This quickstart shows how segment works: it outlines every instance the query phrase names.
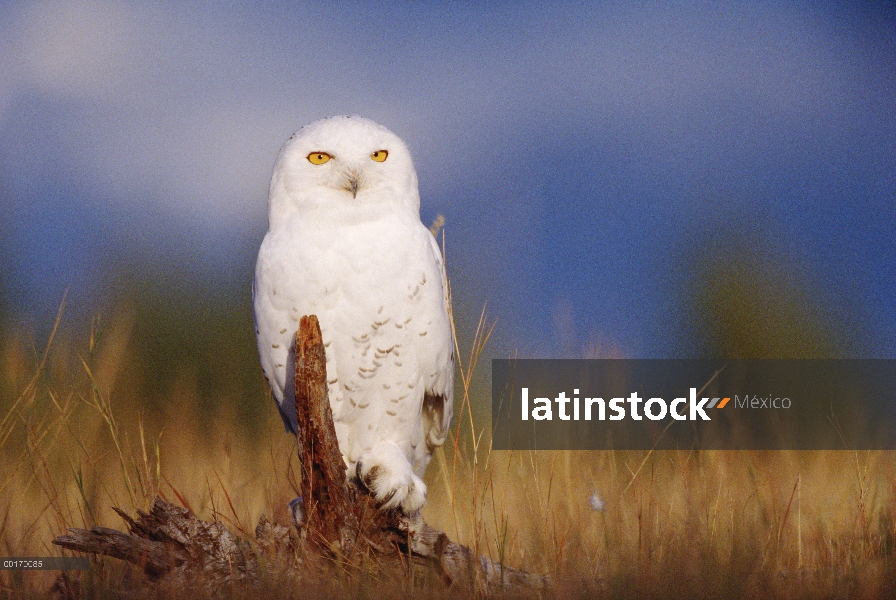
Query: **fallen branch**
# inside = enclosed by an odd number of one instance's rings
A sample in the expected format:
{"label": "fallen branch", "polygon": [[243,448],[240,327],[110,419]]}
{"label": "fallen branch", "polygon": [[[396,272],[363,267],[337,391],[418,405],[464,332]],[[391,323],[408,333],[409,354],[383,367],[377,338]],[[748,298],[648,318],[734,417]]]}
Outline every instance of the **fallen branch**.
{"label": "fallen branch", "polygon": [[202,573],[207,579],[206,584],[213,587],[233,581],[254,578],[258,567],[256,554],[248,543],[239,539],[218,522],[208,523],[198,519],[190,510],[173,505],[157,497],[149,514],[139,511],[137,521],[116,507],[116,511],[129,525],[130,534],[103,527],[94,527],[89,530],[69,529],[69,535],[56,537],[53,543],[67,549],[115,557],[141,566],[149,577],[156,580],[164,577],[196,583],[195,576]]}

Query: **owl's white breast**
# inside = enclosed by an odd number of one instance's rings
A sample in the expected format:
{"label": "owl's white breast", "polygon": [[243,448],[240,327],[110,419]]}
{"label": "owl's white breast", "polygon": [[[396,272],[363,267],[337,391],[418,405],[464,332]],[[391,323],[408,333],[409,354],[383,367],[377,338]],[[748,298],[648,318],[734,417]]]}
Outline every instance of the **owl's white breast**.
{"label": "owl's white breast", "polygon": [[425,451],[419,413],[424,391],[450,395],[453,373],[451,331],[445,304],[441,258],[430,234],[414,213],[400,206],[380,206],[378,211],[339,212],[297,211],[267,233],[259,252],[255,284],[255,316],[262,365],[278,401],[286,412],[290,412],[291,346],[301,315],[316,314],[320,321],[327,354],[330,398],[341,449],[350,463],[380,438],[402,444],[406,455],[414,457]]}

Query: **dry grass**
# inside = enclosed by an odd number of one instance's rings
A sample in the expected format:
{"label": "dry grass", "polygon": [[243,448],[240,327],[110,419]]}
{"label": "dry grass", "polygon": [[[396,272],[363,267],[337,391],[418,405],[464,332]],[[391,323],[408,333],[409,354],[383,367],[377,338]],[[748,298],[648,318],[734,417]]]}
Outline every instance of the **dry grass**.
{"label": "dry grass", "polygon": [[[461,369],[454,435],[432,462],[426,478],[431,490],[424,517],[458,541],[507,564],[552,575],[557,596],[640,597],[878,597],[894,583],[894,453],[879,452],[491,452],[487,425],[472,408],[487,402],[486,390],[470,390],[472,374],[488,334],[484,318]],[[51,540],[69,527],[125,527],[111,507],[146,509],[155,493],[186,505],[204,519],[219,519],[248,537],[262,514],[287,524],[286,503],[296,495],[297,466],[294,440],[284,433],[273,405],[259,439],[241,435],[238,411],[220,411],[211,427],[199,425],[195,386],[187,372],[164,396],[165,416],[145,415],[127,389],[130,329],[125,317],[111,325],[101,343],[91,336],[83,349],[57,335],[42,352],[13,337],[2,349],[3,397],[0,419],[0,554],[8,556],[59,555]],[[269,596],[305,597],[316,592],[354,597],[459,595],[411,581],[382,587],[347,573],[343,579],[299,588],[272,581],[262,584]],[[135,570],[112,559],[96,559],[93,571],[81,575],[85,596],[117,597],[117,591],[142,587]],[[51,586],[56,573],[1,571],[2,597],[40,596]],[[596,493],[605,503],[603,510],[593,510],[589,499]],[[258,590],[229,590],[236,597],[258,595]],[[269,402],[261,394],[243,402]]]}

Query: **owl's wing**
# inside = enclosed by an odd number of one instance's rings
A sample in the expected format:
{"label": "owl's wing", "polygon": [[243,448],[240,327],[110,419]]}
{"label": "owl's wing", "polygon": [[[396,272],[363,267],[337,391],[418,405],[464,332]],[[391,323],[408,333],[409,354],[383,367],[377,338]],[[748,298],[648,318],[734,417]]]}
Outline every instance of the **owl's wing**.
{"label": "owl's wing", "polygon": [[437,378],[432,386],[428,386],[425,392],[422,409],[422,425],[427,447],[430,453],[437,447],[443,445],[447,437],[453,414],[454,360],[454,347],[453,322],[450,290],[443,256],[434,237],[430,235],[431,247],[435,259],[440,266],[444,299],[444,309],[448,317],[450,332],[447,342],[452,347],[444,354],[447,358],[437,367],[442,371],[442,376]]}
{"label": "owl's wing", "polygon": [[287,431],[296,433],[296,415],[293,380],[294,368],[294,339],[298,316],[289,311],[288,295],[283,292],[291,286],[291,282],[281,281],[281,293],[278,297],[274,283],[277,275],[285,272],[278,259],[273,237],[269,233],[265,238],[260,249],[252,288],[253,312],[257,342],[262,369],[273,395]]}

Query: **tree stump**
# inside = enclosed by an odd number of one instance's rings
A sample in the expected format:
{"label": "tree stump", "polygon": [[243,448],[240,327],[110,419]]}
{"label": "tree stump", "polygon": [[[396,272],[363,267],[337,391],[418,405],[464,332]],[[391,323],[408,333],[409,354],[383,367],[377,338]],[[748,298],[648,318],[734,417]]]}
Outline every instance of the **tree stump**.
{"label": "tree stump", "polygon": [[297,413],[299,458],[302,468],[301,490],[305,505],[305,517],[308,529],[318,535],[319,539],[330,544],[337,543],[344,548],[354,541],[352,533],[358,528],[355,516],[356,495],[346,476],[346,467],[338,446],[328,395],[325,351],[317,316],[302,316],[295,340],[295,400]]}
{"label": "tree stump", "polygon": [[501,593],[516,595],[544,590],[549,584],[546,576],[533,575],[476,555],[468,548],[450,540],[446,534],[426,524],[419,514],[409,518],[397,510],[378,510],[371,497],[348,482],[345,464],[338,446],[327,389],[325,352],[316,315],[302,317],[295,341],[295,379],[299,456],[302,467],[302,492],[305,515],[300,536],[292,535],[287,527],[262,521],[256,529],[256,547],[232,534],[222,524],[203,522],[185,508],[180,508],[156,496],[150,513],[139,512],[136,520],[116,508],[129,525],[129,534],[102,527],[69,530],[69,534],[57,537],[53,543],[69,550],[112,556],[139,565],[150,579],[195,585],[199,582],[213,589],[240,581],[257,580],[260,563],[271,564],[271,560],[297,568],[295,556],[328,555],[348,564],[363,552],[387,560],[400,560],[430,568],[445,584],[484,594]]}

